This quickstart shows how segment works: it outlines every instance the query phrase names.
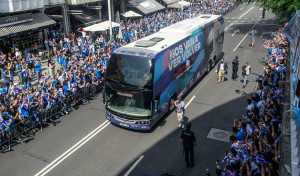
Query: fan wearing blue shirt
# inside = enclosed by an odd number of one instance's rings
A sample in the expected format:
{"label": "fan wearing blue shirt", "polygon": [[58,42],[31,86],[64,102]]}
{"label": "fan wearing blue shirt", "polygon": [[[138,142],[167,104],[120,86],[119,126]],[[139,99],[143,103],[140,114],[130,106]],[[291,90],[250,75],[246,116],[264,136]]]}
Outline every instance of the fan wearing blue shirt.
{"label": "fan wearing blue shirt", "polygon": [[7,91],[4,87],[3,88],[1,84],[0,87],[1,85],[0,90],[0,96],[4,96],[4,95]]}
{"label": "fan wearing blue shirt", "polygon": [[7,69],[4,69],[1,75],[2,79],[3,78],[7,88],[6,91],[10,90],[9,89],[9,80],[10,76],[6,73],[8,72]]}
{"label": "fan wearing blue shirt", "polygon": [[23,103],[19,103],[19,105],[21,116],[23,120],[27,120],[29,116],[29,106],[25,100],[24,99],[20,101]]}
{"label": "fan wearing blue shirt", "polygon": [[28,53],[28,57],[27,55],[26,59],[28,66],[28,68],[30,72],[31,75],[32,71],[32,70],[34,66],[33,64],[33,60],[30,53]]}
{"label": "fan wearing blue shirt", "polygon": [[63,89],[64,93],[66,96],[70,95],[74,85],[71,87],[68,86],[68,83],[66,79],[63,83]]}
{"label": "fan wearing blue shirt", "polygon": [[40,79],[41,69],[41,65],[36,59],[34,64],[37,77],[38,82]]}
{"label": "fan wearing blue shirt", "polygon": [[61,64],[61,60],[60,51],[59,53],[58,51],[56,56],[58,64]]}
{"label": "fan wearing blue shirt", "polygon": [[20,60],[17,65],[16,66],[16,67],[18,74],[21,86],[23,84],[23,80],[22,67]]}
{"label": "fan wearing blue shirt", "polygon": [[237,127],[233,127],[232,130],[237,140],[241,141],[245,141],[244,135],[243,134],[241,131],[239,131]]}
{"label": "fan wearing blue shirt", "polygon": [[98,79],[100,80],[101,78],[101,74],[103,74],[103,71],[100,66],[97,66],[97,68],[95,72]]}

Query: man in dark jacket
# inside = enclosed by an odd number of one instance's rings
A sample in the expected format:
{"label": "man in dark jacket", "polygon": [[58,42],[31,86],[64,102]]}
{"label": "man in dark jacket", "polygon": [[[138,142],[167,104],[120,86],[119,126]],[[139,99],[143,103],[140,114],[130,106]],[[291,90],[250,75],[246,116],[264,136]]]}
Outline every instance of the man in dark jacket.
{"label": "man in dark jacket", "polygon": [[232,62],[232,78],[235,82],[237,78],[237,76],[238,69],[239,63],[238,56],[236,56],[234,60]]}
{"label": "man in dark jacket", "polygon": [[224,81],[225,74],[227,74],[228,65],[227,64],[224,60],[224,59],[223,57],[218,65],[217,70],[217,72],[219,77],[218,78],[218,83],[220,83]]}
{"label": "man in dark jacket", "polygon": [[196,139],[195,138],[194,133],[190,130],[191,126],[191,124],[190,122],[186,124],[186,130],[183,130],[181,135],[179,145],[181,146],[183,144],[185,156],[186,167],[193,167],[194,165],[194,146],[197,147]]}

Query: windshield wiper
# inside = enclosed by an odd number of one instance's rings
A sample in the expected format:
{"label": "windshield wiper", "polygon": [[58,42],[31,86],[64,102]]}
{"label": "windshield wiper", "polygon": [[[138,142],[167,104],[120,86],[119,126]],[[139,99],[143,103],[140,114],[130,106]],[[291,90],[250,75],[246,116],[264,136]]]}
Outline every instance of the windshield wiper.
{"label": "windshield wiper", "polygon": [[142,92],[143,91],[151,91],[151,90],[146,88],[140,87],[124,82],[120,83],[121,82],[108,77],[106,77],[106,78],[114,83],[115,83],[119,85],[123,88],[128,88],[132,89],[136,91]]}
{"label": "windshield wiper", "polygon": [[104,77],[107,79],[114,82],[118,83],[120,82],[116,80],[109,77]]}
{"label": "windshield wiper", "polygon": [[119,83],[121,82],[114,79],[107,77],[106,76],[107,79],[120,85],[123,87],[139,88],[139,87],[125,82]]}

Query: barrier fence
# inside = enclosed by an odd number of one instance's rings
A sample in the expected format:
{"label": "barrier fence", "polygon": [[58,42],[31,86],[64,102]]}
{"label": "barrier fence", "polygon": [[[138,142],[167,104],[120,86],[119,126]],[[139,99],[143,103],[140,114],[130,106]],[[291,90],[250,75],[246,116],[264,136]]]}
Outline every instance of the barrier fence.
{"label": "barrier fence", "polygon": [[62,113],[64,111],[70,111],[75,110],[75,106],[79,105],[83,103],[87,102],[91,99],[96,98],[96,94],[102,91],[102,85],[100,84],[96,85],[92,84],[87,87],[80,89],[63,99],[58,99],[56,103],[32,115],[27,118],[23,119],[22,121],[18,120],[14,121],[17,123],[12,123],[9,128],[1,130],[0,135],[0,141],[1,151],[3,152],[11,149],[13,146],[22,142],[22,140],[27,139],[35,135],[36,131],[42,131],[44,127],[53,124],[55,127],[56,121]]}

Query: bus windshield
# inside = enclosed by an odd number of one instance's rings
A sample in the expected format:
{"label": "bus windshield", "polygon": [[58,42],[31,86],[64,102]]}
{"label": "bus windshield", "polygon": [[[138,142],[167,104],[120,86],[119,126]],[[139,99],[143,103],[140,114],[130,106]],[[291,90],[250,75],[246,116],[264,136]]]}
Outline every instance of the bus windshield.
{"label": "bus windshield", "polygon": [[125,84],[141,88],[146,88],[150,89],[152,86],[152,81],[153,75],[151,71],[151,68],[152,64],[150,59],[148,58],[137,56],[126,55],[118,54],[113,54],[107,66],[106,75],[107,78],[118,82],[121,84]]}
{"label": "bus windshield", "polygon": [[112,86],[108,83],[107,84],[105,92],[105,102],[107,109],[123,115],[126,115],[131,116],[135,118],[139,118],[143,117],[144,118],[151,117],[151,113],[152,105],[151,101],[152,99],[152,91],[142,91],[131,93],[119,92],[121,91],[114,90]]}

